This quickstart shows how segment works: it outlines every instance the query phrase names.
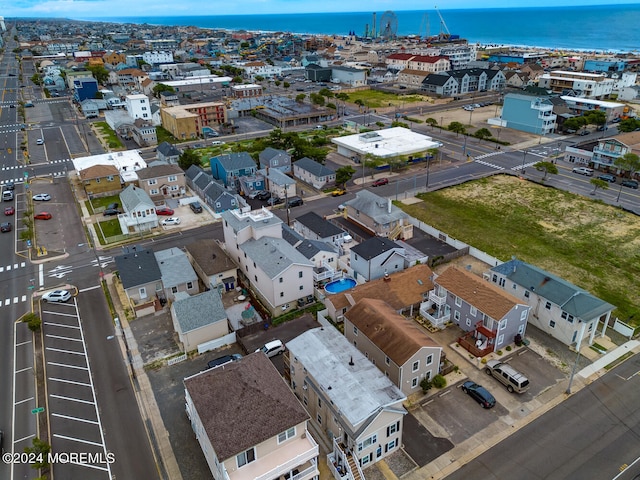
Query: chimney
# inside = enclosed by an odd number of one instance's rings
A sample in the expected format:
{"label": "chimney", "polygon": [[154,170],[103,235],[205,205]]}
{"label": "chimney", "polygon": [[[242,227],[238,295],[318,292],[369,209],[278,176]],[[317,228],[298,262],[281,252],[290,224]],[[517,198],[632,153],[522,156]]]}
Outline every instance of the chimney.
{"label": "chimney", "polygon": [[349,366],[354,366],[353,358],[351,355],[350,359]]}

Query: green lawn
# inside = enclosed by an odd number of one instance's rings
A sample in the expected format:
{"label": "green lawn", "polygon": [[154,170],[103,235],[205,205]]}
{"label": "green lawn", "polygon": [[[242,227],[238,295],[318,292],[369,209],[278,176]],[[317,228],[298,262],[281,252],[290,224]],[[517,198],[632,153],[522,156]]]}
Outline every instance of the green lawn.
{"label": "green lawn", "polygon": [[97,197],[90,200],[85,200],[85,205],[88,210],[90,214],[94,214],[95,212],[94,208],[106,207],[112,203],[116,203],[120,204],[120,199],[118,194],[110,196],[102,197]]}
{"label": "green lawn", "polygon": [[111,148],[123,148],[124,146],[113,130],[109,126],[106,122],[95,122],[94,124],[95,128],[99,130],[101,134],[106,136],[108,145]]}
{"label": "green lawn", "polygon": [[636,216],[593,199],[523,181],[507,175],[487,178],[419,196],[425,201],[411,205],[396,204],[409,214],[462,241],[505,261],[513,256],[551,272],[569,281],[617,307],[612,315],[640,327],[640,219]]}
{"label": "green lawn", "polygon": [[428,97],[413,94],[407,95],[400,95],[374,90],[361,90],[354,92],[348,93],[349,98],[348,101],[353,103],[357,100],[362,100],[366,106],[373,109],[394,106],[400,106],[412,103],[424,101],[429,101]]}

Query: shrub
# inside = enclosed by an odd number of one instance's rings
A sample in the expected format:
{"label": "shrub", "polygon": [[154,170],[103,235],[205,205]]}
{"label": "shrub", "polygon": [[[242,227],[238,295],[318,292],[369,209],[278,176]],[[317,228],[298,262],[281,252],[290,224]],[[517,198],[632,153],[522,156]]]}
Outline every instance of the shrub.
{"label": "shrub", "polygon": [[23,322],[28,324],[28,328],[33,332],[37,332],[40,329],[41,325],[41,319],[34,313],[29,313],[24,316],[22,320]]}
{"label": "shrub", "polygon": [[503,354],[502,350],[499,350],[495,353],[497,353],[497,355],[501,356]]}
{"label": "shrub", "polygon": [[487,363],[487,359],[486,358],[482,358],[481,361],[482,364],[486,364]]}
{"label": "shrub", "polygon": [[420,382],[420,386],[422,389],[423,393],[427,393],[432,387],[432,383],[429,379],[425,378]]}
{"label": "shrub", "polygon": [[511,351],[512,349],[512,348],[510,345],[506,347],[507,352],[508,351]]}
{"label": "shrub", "polygon": [[434,377],[432,382],[431,382],[433,386],[440,389],[444,388],[447,384],[446,378],[443,375],[439,374]]}

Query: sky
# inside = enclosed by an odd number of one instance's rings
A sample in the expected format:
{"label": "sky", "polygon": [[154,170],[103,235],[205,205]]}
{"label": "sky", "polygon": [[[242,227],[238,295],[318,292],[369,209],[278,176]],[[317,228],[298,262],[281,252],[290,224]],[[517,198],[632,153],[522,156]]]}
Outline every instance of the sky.
{"label": "sky", "polygon": [[[15,17],[65,18],[76,19],[148,16],[174,16],[269,14],[331,12],[350,12],[400,10],[424,10],[434,7],[418,0],[370,0],[366,3],[359,0],[325,0],[321,2],[308,0],[246,0],[236,1],[206,0],[182,0],[178,2],[171,0],[111,0],[8,0],[0,8],[0,15],[6,18]],[[633,4],[637,4],[638,0],[537,0],[521,0],[517,2],[510,0],[485,0],[481,2],[474,0],[443,0],[434,4],[441,10],[472,8],[540,7]]]}

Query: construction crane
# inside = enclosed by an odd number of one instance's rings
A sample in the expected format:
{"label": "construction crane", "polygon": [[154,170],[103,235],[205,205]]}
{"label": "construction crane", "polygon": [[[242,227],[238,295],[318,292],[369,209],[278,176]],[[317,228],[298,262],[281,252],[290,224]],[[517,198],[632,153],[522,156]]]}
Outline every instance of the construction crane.
{"label": "construction crane", "polygon": [[435,9],[440,19],[440,38],[441,40],[445,39],[449,39],[451,36],[450,32],[444,20],[444,19],[440,13],[437,6],[434,6]]}

